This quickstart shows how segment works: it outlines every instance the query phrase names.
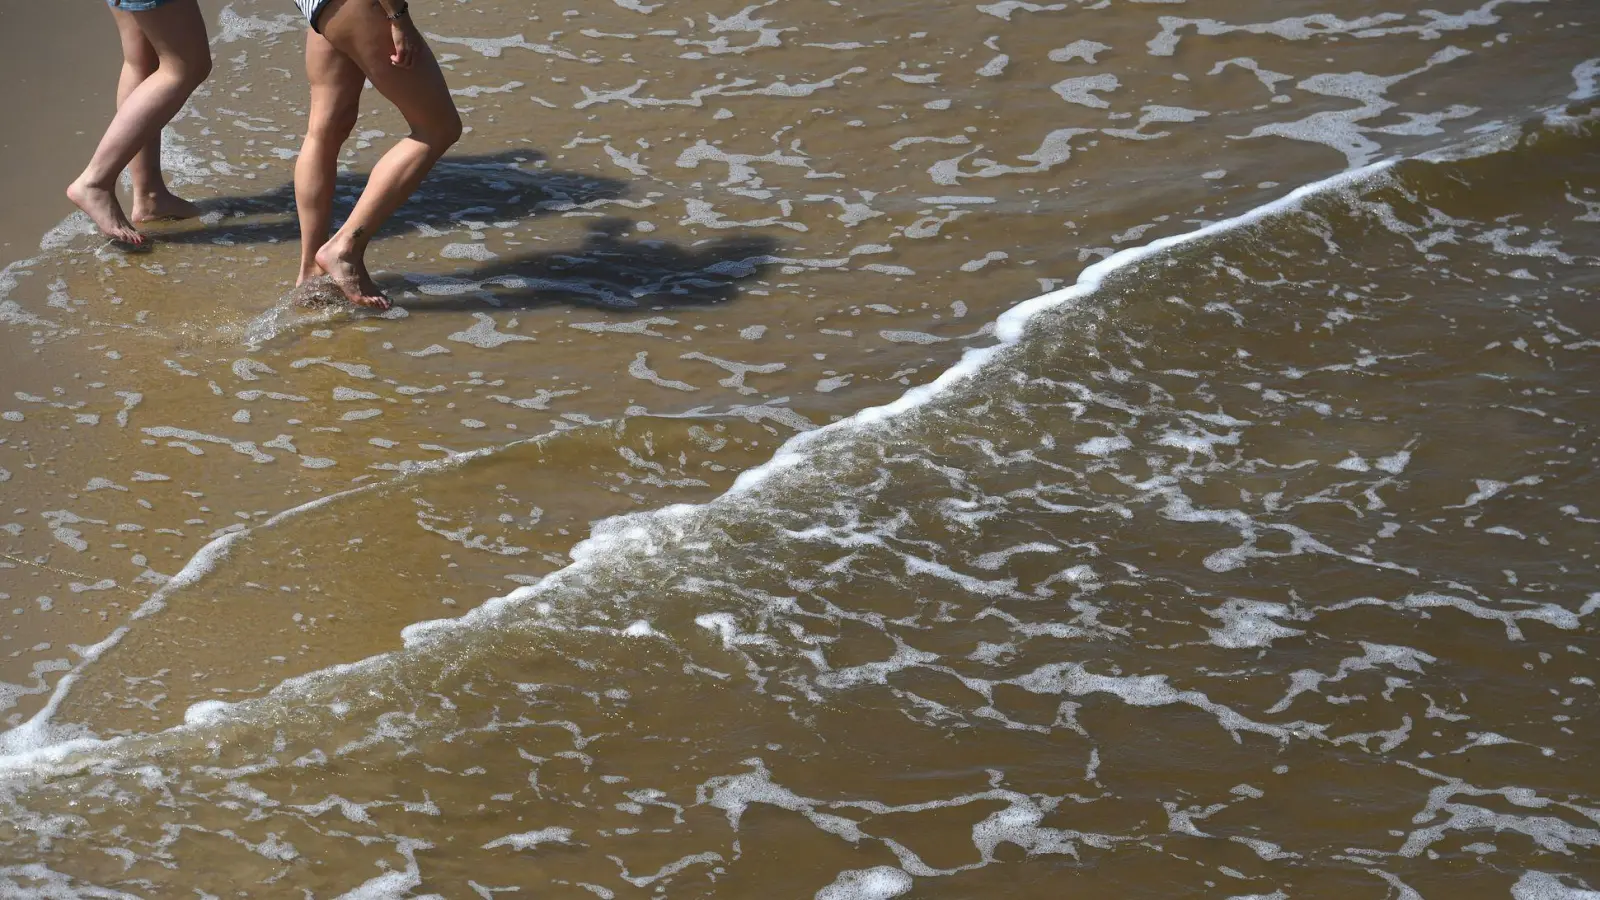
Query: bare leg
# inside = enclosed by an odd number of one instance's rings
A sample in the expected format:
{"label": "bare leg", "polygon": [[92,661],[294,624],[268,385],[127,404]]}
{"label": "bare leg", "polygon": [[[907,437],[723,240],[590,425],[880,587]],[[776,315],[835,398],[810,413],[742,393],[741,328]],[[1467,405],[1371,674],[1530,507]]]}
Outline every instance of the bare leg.
{"label": "bare leg", "polygon": [[210,73],[211,59],[204,21],[195,0],[177,0],[148,11],[116,13],[131,18],[158,58],[156,70],[137,84],[119,104],[119,108],[86,170],[67,189],[67,194],[109,238],[141,245],[145,240],[126,218],[115,194],[115,180],[140,152],[159,140],[160,131],[176,114],[193,91]]}
{"label": "bare leg", "polygon": [[295,194],[301,233],[301,261],[297,284],[326,273],[316,261],[316,254],[329,239],[339,151],[355,125],[366,78],[355,62],[314,31],[307,30],[306,67],[311,86],[311,104],[306,136],[295,168]]}
{"label": "bare leg", "polygon": [[[167,185],[161,171],[160,133],[139,151],[128,167],[133,185],[132,222],[137,223],[160,219],[178,219],[198,216],[201,212],[195,205],[173,194]],[[132,13],[113,9],[112,13],[117,24],[123,51],[123,62],[118,86],[117,101],[119,109],[134,90],[159,68],[159,59],[154,48],[145,37]]]}
{"label": "bare leg", "polygon": [[395,49],[389,23],[373,0],[335,0],[322,15],[322,29],[329,42],[352,60],[379,91],[399,108],[412,132],[389,150],[373,169],[367,185],[347,222],[316,254],[316,260],[353,303],[381,308],[390,306],[367,273],[364,255],[371,238],[401,204],[410,197],[432,166],[461,137],[461,121],[437,61],[419,34],[413,35],[420,48],[413,65],[404,69],[390,61]]}

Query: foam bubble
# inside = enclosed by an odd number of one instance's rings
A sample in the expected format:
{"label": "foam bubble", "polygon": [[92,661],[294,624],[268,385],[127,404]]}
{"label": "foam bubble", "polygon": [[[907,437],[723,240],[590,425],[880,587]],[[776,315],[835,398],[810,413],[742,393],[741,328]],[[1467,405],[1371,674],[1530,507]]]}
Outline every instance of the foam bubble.
{"label": "foam bubble", "polygon": [[473,313],[475,323],[467,329],[450,334],[448,340],[472,345],[481,349],[494,349],[509,343],[535,341],[534,337],[498,331],[495,319],[484,313]]}
{"label": "foam bubble", "polygon": [[224,716],[230,707],[230,704],[215,700],[207,700],[192,704],[184,712],[184,724],[193,727],[203,726],[216,723]]}
{"label": "foam bubble", "polygon": [[1565,883],[1557,875],[1530,870],[1525,872],[1514,885],[1511,892],[1513,900],[1600,900],[1600,891],[1591,890],[1586,887],[1572,887]]}
{"label": "foam bubble", "polygon": [[1278,624],[1274,619],[1288,616],[1291,612],[1285,605],[1234,598],[1224,603],[1222,607],[1206,613],[1225,622],[1225,627],[1218,629],[1208,629],[1211,644],[1228,649],[1255,648],[1269,646],[1274,640],[1301,635],[1303,631]]}
{"label": "foam bubble", "polygon": [[1570,100],[1583,102],[1600,96],[1600,57],[1583,62],[1577,65],[1572,72],[1572,76],[1577,86],[1569,96]]}
{"label": "foam bubble", "polygon": [[901,869],[885,866],[880,866],[869,869],[861,870],[848,870],[840,873],[834,882],[815,893],[815,900],[889,900],[910,891],[913,885],[913,878]]}
{"label": "foam bubble", "polygon": [[1096,94],[1115,91],[1121,87],[1120,79],[1112,73],[1069,78],[1052,85],[1051,89],[1065,101],[1095,109],[1104,109],[1109,107],[1110,103]]}
{"label": "foam bubble", "polygon": [[485,244],[477,242],[470,243],[453,243],[445,245],[439,252],[440,257],[447,259],[455,259],[485,262],[498,258],[498,254],[489,249]]}
{"label": "foam bubble", "polygon": [[1049,51],[1047,56],[1050,61],[1063,63],[1078,60],[1091,64],[1095,64],[1100,53],[1112,49],[1110,45],[1087,39],[1080,39],[1063,47]]}
{"label": "foam bubble", "polygon": [[1117,435],[1091,438],[1076,445],[1077,452],[1088,456],[1105,457],[1132,447],[1132,441],[1124,436]]}
{"label": "foam bubble", "polygon": [[572,840],[573,832],[570,828],[553,826],[533,831],[507,835],[484,844],[482,849],[493,849],[501,847],[507,847],[518,850],[527,850],[537,848],[540,844],[553,843],[567,843]]}

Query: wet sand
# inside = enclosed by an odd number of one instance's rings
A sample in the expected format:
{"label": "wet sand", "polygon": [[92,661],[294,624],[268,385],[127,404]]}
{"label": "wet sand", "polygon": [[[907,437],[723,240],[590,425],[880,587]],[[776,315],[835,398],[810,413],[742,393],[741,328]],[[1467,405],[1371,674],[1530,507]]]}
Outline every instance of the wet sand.
{"label": "wet sand", "polygon": [[[41,236],[72,210],[61,191],[82,169],[115,102],[115,83],[121,59],[114,27],[107,13],[98,28],[86,27],[85,11],[94,12],[87,4],[57,3],[35,4],[12,3],[0,6],[0,82],[8,86],[0,95],[0,120],[8,124],[0,132],[0,193],[5,199],[5,214],[0,216],[0,252],[6,263],[34,254]],[[12,384],[23,353],[12,331],[0,336],[0,385]],[[59,66],[61,59],[74,59],[73,66]]]}
{"label": "wet sand", "polygon": [[92,152],[113,108],[121,55],[111,16],[87,3],[10,3],[0,6],[0,79],[7,87],[0,95],[0,120],[8,124],[0,135],[0,189],[6,199],[6,214],[0,217],[0,248],[5,248],[7,262],[32,253],[42,233],[57,224],[72,209],[60,191],[79,173]]}
{"label": "wet sand", "polygon": [[[1063,888],[1123,896],[1559,896],[1560,886],[1596,885],[1592,743],[1594,345],[1596,11],[1582,2],[1324,10],[1301,3],[993,5],[851,10],[825,3],[520,10],[492,2],[418,7],[470,131],[372,250],[398,308],[387,315],[286,305],[296,252],[289,177],[304,107],[298,24],[277,5],[250,1],[218,13],[215,78],[173,129],[171,162],[209,217],[160,229],[154,254],[119,254],[69,223],[5,288],[0,605],[9,609],[0,852],[44,870],[0,870],[0,886],[229,891],[269,881],[319,896],[487,895],[512,888],[577,896],[1059,896]],[[349,148],[341,206],[403,123],[372,96]],[[1211,225],[1215,230],[1144,256],[1130,251]],[[66,822],[46,848],[29,822]]]}

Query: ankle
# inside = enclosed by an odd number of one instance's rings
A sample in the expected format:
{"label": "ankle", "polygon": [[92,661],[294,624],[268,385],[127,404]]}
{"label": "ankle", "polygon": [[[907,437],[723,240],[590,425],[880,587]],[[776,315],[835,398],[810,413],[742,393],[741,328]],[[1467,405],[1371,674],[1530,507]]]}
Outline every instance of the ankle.
{"label": "ankle", "polygon": [[85,172],[76,179],[69,185],[69,189],[107,191],[112,190],[114,182],[107,181],[103,183],[92,178],[89,173]]}
{"label": "ankle", "polygon": [[337,249],[339,255],[364,255],[366,249],[371,240],[371,229],[364,226],[351,226],[347,223],[345,227],[334,234],[329,243]]}
{"label": "ankle", "polygon": [[318,255],[327,255],[338,258],[359,255],[362,251],[351,237],[341,234],[334,234],[323,246]]}

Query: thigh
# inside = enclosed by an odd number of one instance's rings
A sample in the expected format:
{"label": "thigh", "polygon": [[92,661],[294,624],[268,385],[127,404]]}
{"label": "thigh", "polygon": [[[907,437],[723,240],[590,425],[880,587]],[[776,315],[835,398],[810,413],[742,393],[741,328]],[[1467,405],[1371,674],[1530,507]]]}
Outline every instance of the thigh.
{"label": "thigh", "polygon": [[313,132],[342,131],[348,133],[358,113],[361,95],[365,86],[366,76],[356,62],[315,31],[308,29],[306,47],[306,69],[310,87],[310,127]]}
{"label": "thigh", "polygon": [[112,6],[111,11],[117,27],[123,55],[126,62],[142,70],[152,70],[157,67],[159,61],[154,48],[146,38],[138,22],[138,18],[135,13]]}
{"label": "thigh", "polygon": [[196,0],[171,0],[151,9],[130,14],[146,40],[161,60],[198,67],[210,61],[209,39],[204,19]]}
{"label": "thigh", "polygon": [[413,128],[423,130],[449,130],[459,125],[459,115],[437,61],[424,39],[421,43],[414,64],[409,68],[396,67],[390,60],[393,49],[390,24],[374,0],[332,0],[319,19],[323,34],[333,46],[353,60],[376,89],[395,105]]}

